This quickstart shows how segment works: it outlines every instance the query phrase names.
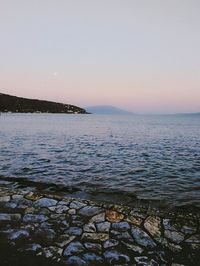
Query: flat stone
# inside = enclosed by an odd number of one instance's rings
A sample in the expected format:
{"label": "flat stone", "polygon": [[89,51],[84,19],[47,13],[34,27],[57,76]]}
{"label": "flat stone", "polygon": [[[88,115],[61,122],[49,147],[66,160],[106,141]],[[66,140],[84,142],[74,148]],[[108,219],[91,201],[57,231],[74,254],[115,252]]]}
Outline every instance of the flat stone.
{"label": "flat stone", "polygon": [[91,241],[104,241],[108,239],[109,237],[109,235],[105,233],[83,233],[81,240],[82,238],[82,240]]}
{"label": "flat stone", "polygon": [[93,216],[101,212],[102,210],[102,208],[94,206],[86,206],[82,208],[78,211],[79,214],[84,216],[89,217]]}
{"label": "flat stone", "polygon": [[101,244],[93,243],[89,242],[85,242],[87,243],[84,243],[85,248],[90,251],[97,253],[100,253],[102,251],[102,247]]}
{"label": "flat stone", "polygon": [[184,235],[180,232],[175,231],[165,230],[164,234],[166,235],[164,236],[173,242],[177,244],[181,243],[184,239]]}
{"label": "flat stone", "polygon": [[129,263],[130,261],[130,259],[128,255],[121,253],[115,250],[107,250],[109,251],[105,251],[104,254],[103,254],[108,264],[109,263],[111,265],[118,264],[116,263],[120,264]]}
{"label": "flat stone", "polygon": [[47,198],[42,198],[40,199],[35,201],[34,205],[38,207],[49,207],[54,206],[56,205],[58,201],[53,199]]}
{"label": "flat stone", "polygon": [[77,256],[71,256],[66,262],[67,265],[78,266],[84,266],[89,264],[87,263],[81,258]]}
{"label": "flat stone", "polygon": [[79,236],[82,234],[82,229],[78,227],[69,227],[69,229],[64,232],[70,235]]}
{"label": "flat stone", "polygon": [[106,240],[103,244],[103,246],[105,249],[117,246],[119,243],[119,241],[115,239],[110,239]]}
{"label": "flat stone", "polygon": [[99,223],[105,221],[105,212],[103,212],[101,213],[96,215],[91,218],[89,222],[92,223]]}
{"label": "flat stone", "polygon": [[143,219],[138,217],[130,216],[128,216],[126,220],[130,223],[134,225],[139,225],[137,226],[141,225],[141,224],[143,221]]}
{"label": "flat stone", "polygon": [[58,247],[63,247],[70,243],[71,242],[75,239],[75,236],[71,236],[67,234],[62,234],[64,235],[60,235],[57,240],[56,243],[56,245],[60,246]]}
{"label": "flat stone", "polygon": [[25,198],[30,200],[35,201],[42,198],[43,196],[41,194],[33,192],[29,192],[29,193],[25,195]]}
{"label": "flat stone", "polygon": [[17,208],[22,209],[26,209],[27,207],[31,207],[32,205],[32,201],[30,200],[28,200],[24,198],[20,198],[15,201],[17,204]]}
{"label": "flat stone", "polygon": [[87,223],[89,224],[85,224],[83,227],[83,231],[86,232],[96,232],[96,228],[94,224],[95,223]]}
{"label": "flat stone", "polygon": [[0,198],[0,202],[6,202],[10,201],[10,196],[1,196]]}
{"label": "flat stone", "polygon": [[156,217],[150,216],[148,217],[147,217],[144,223],[144,226],[147,231],[154,237],[160,237],[161,235],[161,221],[159,217]]}
{"label": "flat stone", "polygon": [[135,253],[139,253],[140,254],[144,251],[141,247],[134,244],[129,243],[124,241],[121,242],[126,246],[127,249],[134,252]]}
{"label": "flat stone", "polygon": [[33,223],[37,223],[40,222],[38,223],[44,222],[48,220],[48,217],[42,214],[25,214],[23,218],[23,222],[27,223],[29,222]]}
{"label": "flat stone", "polygon": [[82,257],[85,261],[91,265],[91,263],[95,263],[92,265],[98,265],[103,263],[104,262],[103,258],[99,256],[94,253],[85,253]]}
{"label": "flat stone", "polygon": [[0,224],[1,222],[5,222],[20,221],[21,219],[21,214],[12,214],[4,213],[0,213]]}
{"label": "flat stone", "polygon": [[79,201],[73,201],[71,202],[69,207],[72,209],[74,209],[78,210],[83,207],[87,205],[86,204]]}
{"label": "flat stone", "polygon": [[130,229],[130,224],[129,226],[128,222],[119,222],[117,223],[112,223],[112,228],[119,231],[126,231]]}
{"label": "flat stone", "polygon": [[124,217],[125,216],[121,213],[114,211],[110,210],[106,210],[106,219],[110,222],[120,222]]}
{"label": "flat stone", "polygon": [[121,231],[111,230],[110,233],[111,236],[116,239],[121,241],[122,240],[130,242],[134,242],[132,236],[128,233],[130,232],[125,231]]}
{"label": "flat stone", "polygon": [[21,229],[17,229],[15,230],[11,233],[9,234],[8,239],[11,241],[16,241],[20,240],[24,239],[23,240],[28,238],[29,236],[29,232],[27,230]]}
{"label": "flat stone", "polygon": [[65,249],[63,253],[63,256],[66,257],[79,254],[80,253],[84,251],[85,249],[84,247],[80,242],[76,241],[75,242],[71,242]]}
{"label": "flat stone", "polygon": [[9,209],[15,209],[17,207],[17,203],[12,201],[8,201],[10,202],[6,202],[4,206],[4,208],[9,208],[7,209],[11,208]]}
{"label": "flat stone", "polygon": [[99,232],[104,232],[102,233],[106,232],[105,233],[109,232],[111,226],[110,222],[105,222],[107,221],[99,223],[96,224],[97,228],[98,233]]}
{"label": "flat stone", "polygon": [[139,245],[143,246],[148,249],[151,249],[156,248],[156,244],[148,234],[138,227],[134,226],[132,226],[131,231],[132,235],[134,239]]}
{"label": "flat stone", "polygon": [[73,215],[76,214],[76,209],[69,209],[68,211],[68,215],[69,214]]}
{"label": "flat stone", "polygon": [[23,195],[18,194],[14,194],[13,196],[12,194],[12,199],[15,200],[17,199],[18,200],[24,197],[23,196]]}
{"label": "flat stone", "polygon": [[49,210],[54,212],[58,214],[66,213],[69,209],[70,208],[64,205],[58,205],[56,206],[48,207]]}

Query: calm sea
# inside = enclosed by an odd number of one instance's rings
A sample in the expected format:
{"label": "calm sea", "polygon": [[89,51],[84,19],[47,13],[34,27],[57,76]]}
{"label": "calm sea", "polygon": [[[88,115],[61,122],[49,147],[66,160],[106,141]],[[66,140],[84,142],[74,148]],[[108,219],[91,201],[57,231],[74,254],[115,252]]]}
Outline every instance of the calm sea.
{"label": "calm sea", "polygon": [[160,200],[168,204],[179,205],[191,204],[195,206],[200,205],[200,116],[165,116],[95,115],[69,115],[47,114],[1,114],[0,119],[0,175],[6,177],[23,177],[32,181],[58,184],[64,187],[74,187],[84,191],[109,192],[126,192],[136,196],[140,199]]}

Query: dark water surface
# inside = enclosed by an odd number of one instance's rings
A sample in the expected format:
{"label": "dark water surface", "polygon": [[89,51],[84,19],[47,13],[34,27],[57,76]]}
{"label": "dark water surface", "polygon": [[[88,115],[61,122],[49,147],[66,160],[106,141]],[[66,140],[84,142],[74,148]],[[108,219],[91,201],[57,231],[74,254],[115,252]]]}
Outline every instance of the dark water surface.
{"label": "dark water surface", "polygon": [[23,177],[36,182],[54,183],[69,187],[75,187],[85,191],[108,192],[112,191],[127,192],[143,199],[158,200],[174,205],[187,205],[200,206],[200,116],[137,116],[123,115],[119,116],[99,115],[74,115],[40,114],[1,114],[0,119],[0,175],[6,177]]}

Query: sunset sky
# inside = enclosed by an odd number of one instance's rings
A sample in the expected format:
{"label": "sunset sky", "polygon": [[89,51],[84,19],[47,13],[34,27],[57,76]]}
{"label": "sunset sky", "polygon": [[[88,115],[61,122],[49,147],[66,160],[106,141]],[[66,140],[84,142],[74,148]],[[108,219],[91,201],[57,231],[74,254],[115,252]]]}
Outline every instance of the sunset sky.
{"label": "sunset sky", "polygon": [[194,0],[42,0],[0,0],[0,92],[24,97],[44,99],[74,104],[79,106],[110,105],[137,112],[159,113],[192,112],[200,111],[200,0]]}

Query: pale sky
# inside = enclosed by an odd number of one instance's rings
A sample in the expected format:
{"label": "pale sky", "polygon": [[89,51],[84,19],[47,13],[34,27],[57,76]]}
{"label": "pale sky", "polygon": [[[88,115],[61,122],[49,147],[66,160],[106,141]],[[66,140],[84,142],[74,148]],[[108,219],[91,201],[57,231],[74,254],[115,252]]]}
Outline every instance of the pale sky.
{"label": "pale sky", "polygon": [[0,92],[26,97],[44,99],[74,104],[79,106],[112,105],[132,111],[139,112],[160,112],[164,113],[200,111],[200,0],[194,0],[0,0]]}

